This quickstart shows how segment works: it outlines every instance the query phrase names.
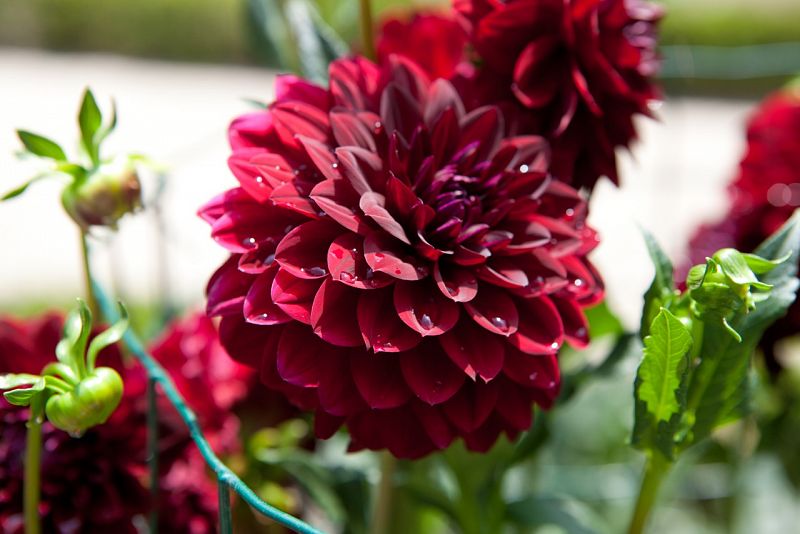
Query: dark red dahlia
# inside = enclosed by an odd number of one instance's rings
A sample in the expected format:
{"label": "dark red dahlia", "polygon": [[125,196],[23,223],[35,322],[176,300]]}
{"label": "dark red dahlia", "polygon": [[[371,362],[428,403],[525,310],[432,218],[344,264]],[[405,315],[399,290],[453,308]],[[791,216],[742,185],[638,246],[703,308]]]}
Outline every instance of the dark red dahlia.
{"label": "dark red dahlia", "polygon": [[465,61],[465,47],[467,39],[466,33],[458,22],[444,14],[430,13],[415,13],[407,20],[396,18],[387,19],[382,24],[377,44],[378,63],[385,63],[391,55],[400,55],[414,61],[432,78],[451,78],[456,72],[457,67]]}
{"label": "dark red dahlia", "polygon": [[[43,532],[135,533],[146,518],[150,505],[146,459],[146,377],[141,367],[124,365],[117,348],[111,347],[101,352],[98,362],[116,368],[125,382],[124,396],[118,408],[106,423],[89,429],[79,440],[45,422],[43,432],[41,516]],[[186,473],[192,448],[188,432],[174,413],[165,404],[159,411],[163,503],[170,503],[172,516],[162,514],[163,531],[190,533],[212,532],[216,514],[214,486],[208,479],[203,469],[194,468],[191,482],[177,472]],[[22,533],[23,463],[25,451],[27,410],[10,404],[0,397],[0,531],[12,533]],[[0,373],[23,372],[39,374],[44,365],[54,360],[55,347],[60,337],[63,319],[55,314],[31,321],[0,320]],[[194,519],[180,526],[170,521],[175,515]],[[211,527],[205,530],[197,529],[203,517]]]}
{"label": "dark red dahlia", "polygon": [[660,96],[650,78],[658,68],[656,25],[662,14],[659,8],[640,0],[454,0],[454,6],[470,36],[470,40],[481,62],[475,80],[474,96],[480,103],[510,101],[517,108],[515,130],[527,133],[540,133],[549,137],[553,147],[553,173],[577,186],[592,187],[599,177],[606,176],[617,183],[615,147],[628,147],[637,134],[632,120],[635,114],[650,115],[648,104]]}
{"label": "dark red dahlia", "polygon": [[259,369],[263,381],[299,406],[316,412],[316,435],[325,438],[345,424],[350,432],[352,449],[388,449],[398,457],[419,457],[463,437],[470,449],[486,451],[503,431],[511,437],[530,426],[533,402],[549,407],[560,388],[556,354],[565,339],[582,346],[588,339],[582,308],[601,297],[601,281],[585,256],[597,244],[594,232],[585,226],[586,202],[575,190],[547,174],[548,147],[539,136],[504,137],[504,117],[491,105],[467,113],[458,94],[446,79],[431,83],[419,67],[397,56],[380,68],[360,57],[332,63],[328,91],[292,77],[279,79],[276,102],[267,110],[235,120],[230,135],[234,152],[229,163],[240,185],[212,200],[199,214],[212,225],[212,236],[232,253],[208,284],[208,313],[222,316],[219,336],[231,356]]}
{"label": "dark red dahlia", "polygon": [[[752,250],[782,225],[800,204],[800,88],[796,87],[778,92],[767,98],[749,120],[747,130],[747,150],[740,164],[738,176],[728,189],[732,204],[726,217],[716,224],[702,226],[690,241],[690,264],[700,263],[718,248],[733,247],[747,251]],[[773,372],[780,371],[780,365],[775,356],[775,345],[780,339],[800,333],[800,304],[795,302],[786,316],[769,328],[760,342],[768,365]]]}

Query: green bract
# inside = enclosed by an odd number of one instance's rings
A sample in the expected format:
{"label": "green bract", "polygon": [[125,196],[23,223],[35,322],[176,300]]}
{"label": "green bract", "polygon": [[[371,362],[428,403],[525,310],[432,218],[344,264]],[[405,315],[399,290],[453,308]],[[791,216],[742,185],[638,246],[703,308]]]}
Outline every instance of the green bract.
{"label": "green bract", "polygon": [[70,216],[84,231],[93,226],[103,226],[115,229],[120,217],[135,211],[141,206],[141,188],[133,163],[142,159],[137,156],[127,156],[113,161],[101,159],[101,143],[116,127],[116,110],[114,106],[109,123],[103,126],[103,117],[91,91],[87,89],[84,94],[78,118],[83,158],[77,162],[69,161],[63,149],[55,142],[43,136],[22,130],[16,132],[27,154],[49,161],[50,167],[1,197],[0,201],[10,199],[20,195],[33,183],[45,178],[64,176],[70,178],[61,195],[62,204]]}
{"label": "green bract", "polygon": [[[23,406],[37,406],[54,426],[75,435],[80,435],[91,427],[105,422],[118,406],[123,394],[123,383],[119,374],[112,368],[95,366],[97,356],[102,349],[119,341],[128,327],[128,316],[125,308],[120,304],[120,320],[89,342],[92,325],[92,316],[86,304],[79,299],[78,306],[69,313],[65,321],[62,338],[56,348],[57,362],[53,362],[44,367],[40,375],[18,374],[0,375],[0,389],[6,389],[4,396],[10,403]],[[34,417],[41,417],[42,413],[36,413]]]}

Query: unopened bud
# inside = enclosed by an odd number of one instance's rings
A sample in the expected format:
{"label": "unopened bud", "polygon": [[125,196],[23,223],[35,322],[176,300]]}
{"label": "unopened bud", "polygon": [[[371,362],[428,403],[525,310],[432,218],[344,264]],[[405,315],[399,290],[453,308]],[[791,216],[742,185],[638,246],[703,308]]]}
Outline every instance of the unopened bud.
{"label": "unopened bud", "polygon": [[115,229],[120,218],[129,213],[133,213],[141,207],[141,187],[138,175],[133,168],[113,169],[102,167],[81,181],[77,180],[68,186],[62,193],[62,203],[69,214],[77,224],[86,230],[91,226],[104,226]]}

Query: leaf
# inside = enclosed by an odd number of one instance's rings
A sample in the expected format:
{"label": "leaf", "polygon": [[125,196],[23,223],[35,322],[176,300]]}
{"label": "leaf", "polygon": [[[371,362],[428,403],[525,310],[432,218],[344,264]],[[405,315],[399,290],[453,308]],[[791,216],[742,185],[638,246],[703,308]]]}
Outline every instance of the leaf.
{"label": "leaf", "polygon": [[755,254],[743,253],[742,255],[750,269],[756,274],[765,274],[786,261],[791,257],[791,253],[788,253],[784,256],[775,260],[768,260]]}
{"label": "leaf", "polygon": [[117,111],[116,102],[113,98],[111,101],[112,108],[111,113],[111,118],[109,122],[106,126],[99,130],[96,136],[96,142],[99,147],[103,140],[115,130],[117,123]]}
{"label": "leaf", "polygon": [[755,310],[747,314],[741,314],[734,318],[730,326],[741,335],[742,343],[736,343],[721,324],[705,325],[701,361],[694,373],[689,388],[689,409],[695,412],[694,422],[687,446],[707,436],[717,427],[740,418],[747,407],[750,362],[752,354],[765,330],[776,320],[783,316],[795,299],[797,289],[800,283],[797,278],[798,252],[800,245],[800,214],[796,213],[774,234],[755,250],[755,254],[772,262],[790,255],[786,261],[776,266],[762,277],[761,281],[773,286],[766,298],[758,303]]}
{"label": "leaf", "polygon": [[78,299],[78,304],[68,314],[64,324],[62,338],[56,346],[56,356],[58,361],[70,367],[79,378],[85,374],[85,363],[84,358],[89,337],[91,333],[92,323],[91,311],[83,300]]}
{"label": "leaf", "polygon": [[608,306],[607,301],[603,300],[602,302],[585,310],[585,314],[589,325],[590,337],[594,339],[609,335],[622,335],[625,329],[617,317]]}
{"label": "leaf", "polygon": [[35,381],[31,384],[29,388],[19,389],[4,392],[3,395],[9,403],[19,406],[28,406],[36,396],[40,394],[45,389],[45,381],[43,377],[39,377],[37,376]]}
{"label": "leaf", "polygon": [[768,290],[772,286],[759,281],[743,256],[739,251],[729,248],[719,250],[713,255],[725,274],[733,283],[741,285],[750,285],[762,290]]}
{"label": "leaf", "polygon": [[288,25],[295,40],[298,51],[299,64],[301,73],[307,78],[314,82],[321,83],[327,79],[328,67],[329,62],[324,50],[323,42],[314,23],[311,13],[311,8],[307,0],[287,0],[285,4],[285,14]]}
{"label": "leaf", "polygon": [[45,178],[52,177],[52,174],[48,173],[43,173],[38,175],[37,175],[25,182],[21,185],[4,194],[0,199],[0,202],[4,201],[9,200],[18,196],[25,192],[31,185],[40,180]]}
{"label": "leaf", "polygon": [[596,528],[602,523],[602,519],[589,506],[572,499],[550,498],[532,496],[508,503],[507,508],[507,519],[514,524],[525,527],[527,533],[531,528],[552,525],[560,527],[560,531],[576,534],[596,534],[605,530]]}
{"label": "leaf", "polygon": [[642,228],[643,236],[652,262],[655,269],[654,279],[644,296],[644,305],[640,329],[640,336],[643,340],[649,333],[649,328],[661,307],[666,305],[675,292],[673,265],[652,234]]}
{"label": "leaf", "polygon": [[78,121],[80,129],[82,145],[94,165],[99,164],[99,159],[98,144],[95,137],[102,123],[102,115],[92,92],[88,87],[84,93],[78,117]]}
{"label": "leaf", "polygon": [[652,323],[650,330],[651,334],[644,339],[644,355],[638,370],[635,385],[635,417],[633,443],[640,448],[660,451],[669,460],[674,457],[675,438],[685,409],[685,398],[682,391],[685,387],[689,366],[688,354],[692,344],[691,334],[681,321],[666,309],[662,308]]}
{"label": "leaf", "polygon": [[4,374],[0,375],[0,390],[10,389],[22,386],[29,386],[35,384],[41,377],[37,375],[19,373],[21,374]]}
{"label": "leaf", "polygon": [[124,305],[118,302],[120,318],[109,328],[96,336],[90,343],[86,359],[88,371],[91,372],[94,370],[96,359],[99,352],[106,347],[118,342],[122,338],[129,326],[129,316],[127,310]]}
{"label": "leaf", "polygon": [[55,142],[43,136],[23,130],[17,130],[17,134],[20,140],[25,147],[27,151],[35,155],[60,161],[66,161],[66,156],[62,148]]}

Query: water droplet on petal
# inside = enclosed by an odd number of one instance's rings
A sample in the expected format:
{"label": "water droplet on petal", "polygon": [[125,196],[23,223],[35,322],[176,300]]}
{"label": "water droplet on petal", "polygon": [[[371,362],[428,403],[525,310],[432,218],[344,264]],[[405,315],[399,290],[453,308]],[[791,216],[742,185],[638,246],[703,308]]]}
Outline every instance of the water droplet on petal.
{"label": "water droplet on petal", "polygon": [[573,284],[577,287],[581,287],[583,286],[585,282],[581,279],[580,278],[576,278],[573,282]]}
{"label": "water droplet on petal", "polygon": [[331,165],[331,166],[333,169],[337,169],[339,165],[338,162],[333,162]]}
{"label": "water droplet on petal", "polygon": [[434,324],[431,318],[428,314],[423,313],[419,319],[419,323],[422,328],[426,330],[431,330],[429,329],[433,328]]}
{"label": "water droplet on petal", "polygon": [[492,318],[491,319],[491,324],[500,330],[504,331],[508,331],[508,326],[507,322],[504,318],[497,316]]}
{"label": "water droplet on petal", "polygon": [[328,273],[325,268],[317,266],[307,268],[300,268],[301,272],[305,272],[312,276],[322,276]]}
{"label": "water droplet on petal", "polygon": [[256,239],[252,237],[247,237],[249,238],[244,238],[242,241],[242,245],[243,245],[247,247],[251,247],[255,246],[256,242]]}
{"label": "water droplet on petal", "polygon": [[527,173],[529,170],[529,166],[526,164],[521,164],[519,168],[519,172],[523,173]]}
{"label": "water droplet on petal", "polygon": [[568,219],[573,217],[575,213],[574,209],[570,208],[569,208],[565,211],[565,215]]}
{"label": "water droplet on petal", "polygon": [[452,296],[456,296],[459,292],[458,288],[451,284],[447,283],[445,283],[445,287],[450,295]]}
{"label": "water droplet on petal", "polygon": [[351,273],[346,271],[342,271],[339,277],[342,282],[347,283],[352,283],[355,279],[356,277]]}
{"label": "water droplet on petal", "polygon": [[586,336],[587,334],[586,328],[582,327],[579,327],[575,332],[576,337],[582,338]]}
{"label": "water droplet on petal", "polygon": [[560,344],[557,342],[553,342],[550,346],[550,348],[556,350],[560,348]]}
{"label": "water droplet on petal", "polygon": [[538,376],[538,372],[534,372],[529,375],[529,380],[534,381],[535,381],[536,377]]}
{"label": "water droplet on petal", "polygon": [[257,176],[255,179],[255,181],[259,184],[263,184],[264,180],[262,176]]}
{"label": "water droplet on petal", "polygon": [[259,317],[264,320],[270,319],[269,318],[269,314],[265,312],[261,314],[260,315]]}

